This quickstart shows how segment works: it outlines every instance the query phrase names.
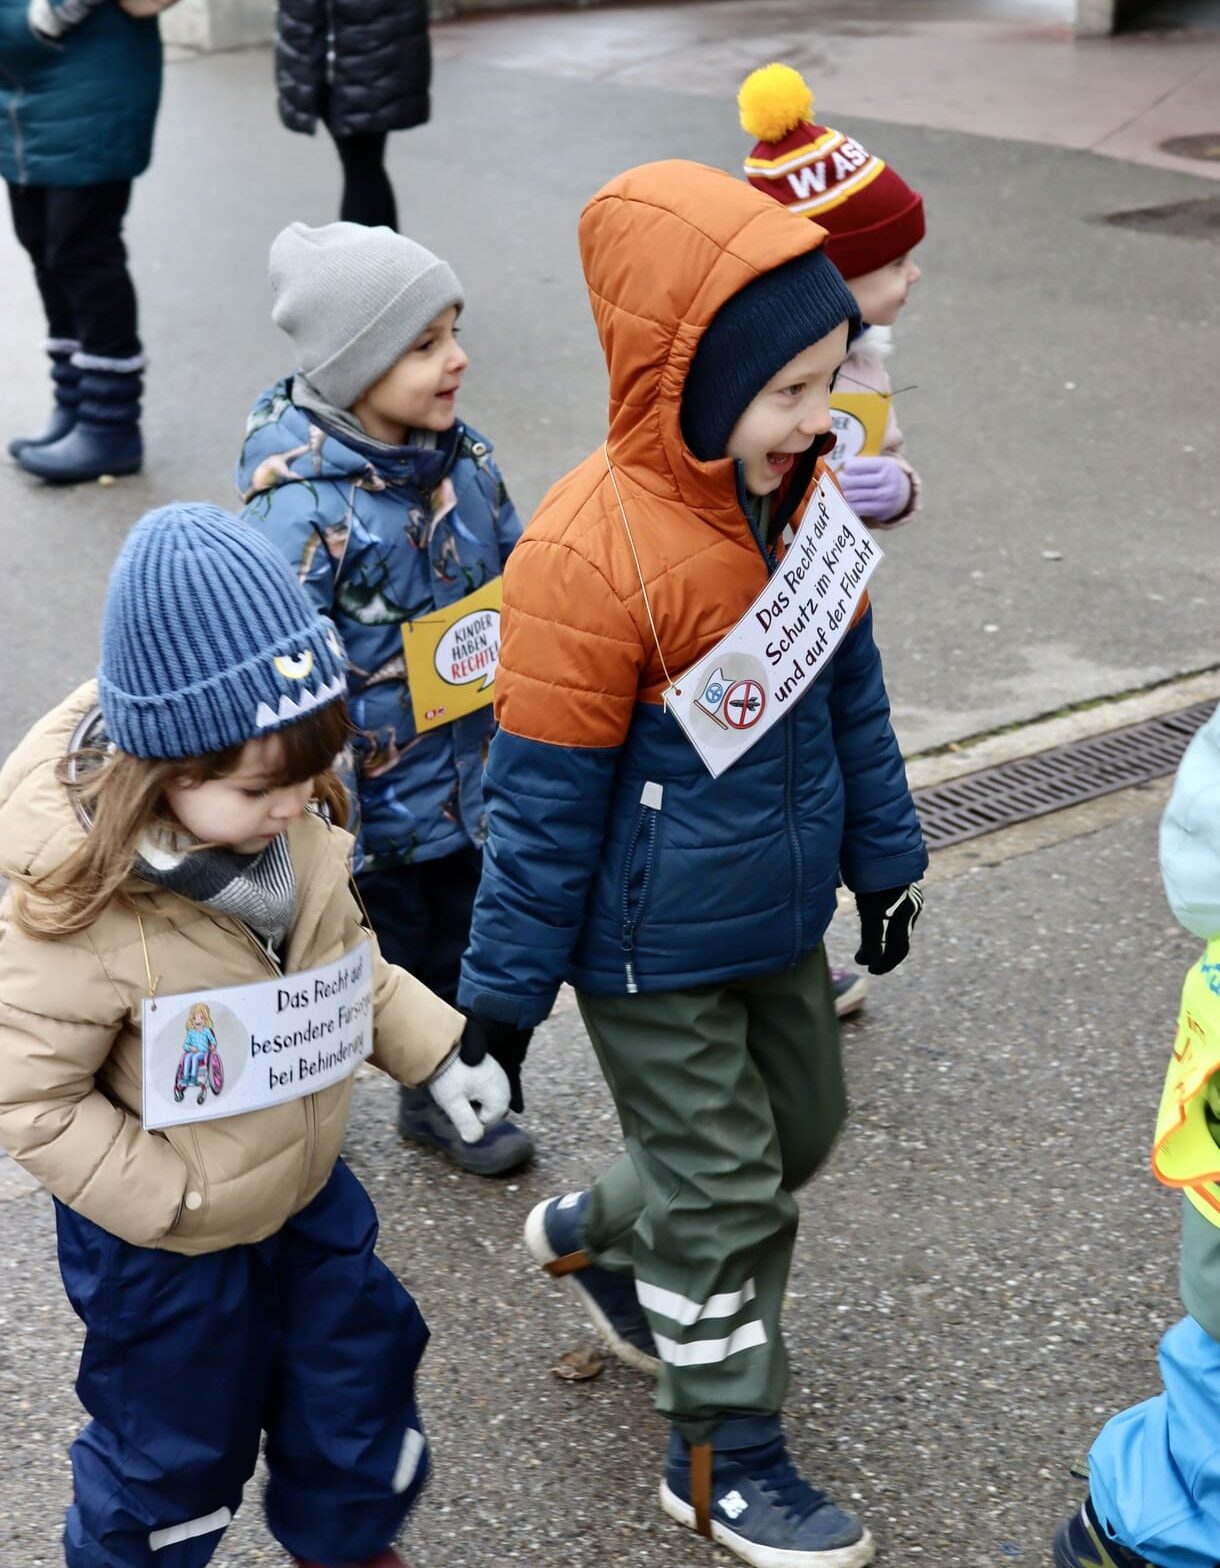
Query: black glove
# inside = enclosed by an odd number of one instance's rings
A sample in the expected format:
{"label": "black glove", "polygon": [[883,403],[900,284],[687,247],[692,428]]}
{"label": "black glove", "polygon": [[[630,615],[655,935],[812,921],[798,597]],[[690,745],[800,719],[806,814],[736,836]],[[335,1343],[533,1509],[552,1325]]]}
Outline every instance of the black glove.
{"label": "black glove", "polygon": [[854,961],[866,965],[869,973],[876,975],[885,974],[897,967],[909,953],[911,934],[924,904],[924,895],[920,884],[881,891],[855,894],[861,925],[861,942]]}
{"label": "black glove", "polygon": [[460,1043],[459,1056],[468,1065],[477,1065],[488,1053],[498,1062],[508,1078],[511,1093],[510,1110],[519,1113],[524,1109],[521,1081],[521,1070],[532,1035],[532,1030],[522,1030],[501,1021],[470,1014]]}

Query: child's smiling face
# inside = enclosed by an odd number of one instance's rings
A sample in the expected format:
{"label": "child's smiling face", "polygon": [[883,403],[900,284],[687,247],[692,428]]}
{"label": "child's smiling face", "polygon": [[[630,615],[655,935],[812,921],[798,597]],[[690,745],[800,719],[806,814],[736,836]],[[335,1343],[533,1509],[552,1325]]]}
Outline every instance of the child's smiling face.
{"label": "child's smiling face", "polygon": [[452,427],[456,416],[456,397],[469,360],[458,340],[458,308],[452,307],[441,313],[383,376],[356,399],[351,411],[370,435],[393,446],[404,443],[411,429],[442,432]]}
{"label": "child's smiling face", "polygon": [[742,461],[747,491],[759,497],[776,491],[800,455],[831,428],[830,397],[833,379],[847,351],[848,326],[845,322],[784,365],[748,405],[731,432],[726,455]]}
{"label": "child's smiling face", "polygon": [[893,261],[871,272],[846,280],[848,287],[856,298],[863,322],[876,326],[892,326],[905,305],[911,288],[920,280],[921,272],[910,251]]}

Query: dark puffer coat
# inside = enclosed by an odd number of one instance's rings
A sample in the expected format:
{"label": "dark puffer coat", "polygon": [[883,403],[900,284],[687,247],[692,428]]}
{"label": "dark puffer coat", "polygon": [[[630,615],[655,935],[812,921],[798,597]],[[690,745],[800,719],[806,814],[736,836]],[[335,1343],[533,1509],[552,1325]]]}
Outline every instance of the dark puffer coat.
{"label": "dark puffer coat", "polygon": [[279,0],[277,12],[276,78],[280,119],[288,129],[313,134],[320,119],[338,136],[407,129],[428,121],[431,62],[427,0]]}

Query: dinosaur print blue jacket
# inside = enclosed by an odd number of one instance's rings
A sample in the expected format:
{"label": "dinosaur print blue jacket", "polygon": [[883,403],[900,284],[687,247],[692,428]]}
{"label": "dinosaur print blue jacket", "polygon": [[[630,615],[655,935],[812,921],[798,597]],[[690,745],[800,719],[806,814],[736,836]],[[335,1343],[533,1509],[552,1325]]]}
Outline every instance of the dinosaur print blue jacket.
{"label": "dinosaur print blue jacket", "polygon": [[349,660],[349,704],[357,735],[354,758],[360,817],[354,870],[367,871],[446,856],[486,836],[481,775],[494,724],[490,706],[436,729],[417,734],[408,687],[401,629],[404,623],[453,603],[497,577],[522,530],[487,441],[459,420],[434,449],[388,446],[329,425],[292,402],[290,377],[262,393],[251,412],[236,473],[246,520],[272,541],[295,566],[304,587],[339,629]]}

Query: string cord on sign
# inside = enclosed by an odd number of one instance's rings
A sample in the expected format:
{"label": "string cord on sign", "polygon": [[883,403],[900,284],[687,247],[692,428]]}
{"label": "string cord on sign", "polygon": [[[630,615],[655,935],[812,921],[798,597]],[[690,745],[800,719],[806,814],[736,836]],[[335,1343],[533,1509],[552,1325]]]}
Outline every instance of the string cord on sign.
{"label": "string cord on sign", "polygon": [[666,661],[659,637],[640,560],[609,452],[608,442],[603,445],[604,458],[631,550],[641,588],[645,609],[667,685],[677,695],[681,695],[681,690],[675,684]]}

